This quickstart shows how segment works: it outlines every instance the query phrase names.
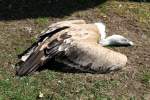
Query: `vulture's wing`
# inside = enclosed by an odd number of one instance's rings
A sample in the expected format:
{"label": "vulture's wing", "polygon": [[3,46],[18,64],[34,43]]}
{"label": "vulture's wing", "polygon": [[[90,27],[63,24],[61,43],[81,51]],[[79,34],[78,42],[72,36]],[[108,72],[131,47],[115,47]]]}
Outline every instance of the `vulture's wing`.
{"label": "vulture's wing", "polygon": [[72,24],[85,24],[87,23],[83,20],[71,20],[69,21],[64,21],[55,23],[49,26],[48,28],[41,32],[41,33],[36,42],[32,44],[29,48],[19,55],[18,56],[23,62],[27,60],[28,58],[34,51],[38,46],[38,44],[42,42],[46,37],[50,37],[55,34],[59,32],[68,28],[72,27]]}
{"label": "vulture's wing", "polygon": [[[19,69],[17,69],[17,73],[16,74],[21,76],[29,74],[35,71],[41,66],[48,60],[54,57],[54,56],[59,54],[65,51],[69,46],[66,41],[67,41],[67,39],[74,35],[76,37],[80,36],[79,34],[75,34],[73,31],[73,33],[69,30],[74,30],[74,28],[67,28],[69,29],[64,29],[60,31],[54,33],[52,32],[47,35],[44,36],[44,39],[43,39],[35,44],[32,48],[31,46],[31,50],[30,48],[27,53],[21,57],[22,62]],[[53,35],[51,36],[48,35],[51,34],[53,33]],[[77,26],[78,28],[78,25],[74,25]],[[69,26],[71,24],[70,22]],[[74,26],[73,23],[72,26]]]}
{"label": "vulture's wing", "polygon": [[34,72],[40,67],[44,65],[47,61],[52,60],[50,59],[56,56],[56,55],[63,54],[64,52],[69,46],[65,41],[65,39],[67,39],[71,37],[71,35],[65,34],[65,33],[59,36],[60,37],[54,38],[46,37],[42,42],[37,45],[37,46],[33,51],[29,57],[25,61],[21,63],[20,67],[17,69],[16,74],[20,76],[22,76],[30,74],[33,72]]}
{"label": "vulture's wing", "polygon": [[[20,66],[20,67],[17,71],[17,75],[21,75],[20,76],[29,74],[35,71],[47,61],[48,61],[52,58],[60,56],[60,57],[67,54],[70,54],[70,47],[72,50],[72,47],[74,43],[74,41],[79,41],[81,40],[85,42],[86,41],[90,41],[92,40],[97,41],[96,38],[99,38],[95,35],[94,31],[92,34],[88,34],[87,30],[86,32],[85,30],[81,31],[79,26],[77,25],[74,26],[76,27],[66,29],[61,31],[54,34],[50,37],[46,36],[42,41],[37,44],[37,45],[32,51],[28,57]],[[87,37],[90,37],[91,40],[87,40]]]}

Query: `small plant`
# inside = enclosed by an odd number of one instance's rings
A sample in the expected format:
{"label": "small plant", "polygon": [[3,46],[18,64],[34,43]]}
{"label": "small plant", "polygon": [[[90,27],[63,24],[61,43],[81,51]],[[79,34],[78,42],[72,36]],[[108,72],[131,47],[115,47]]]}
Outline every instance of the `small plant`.
{"label": "small plant", "polygon": [[146,73],[144,73],[141,78],[142,83],[147,84],[145,85],[150,85],[150,73],[148,72]]}

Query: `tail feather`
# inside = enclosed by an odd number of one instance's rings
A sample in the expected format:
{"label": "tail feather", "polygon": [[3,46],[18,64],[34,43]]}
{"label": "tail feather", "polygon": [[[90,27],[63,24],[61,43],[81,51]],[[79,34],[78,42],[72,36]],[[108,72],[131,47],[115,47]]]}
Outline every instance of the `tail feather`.
{"label": "tail feather", "polygon": [[44,57],[44,51],[39,51],[39,50],[35,52],[30,56],[30,58],[25,61],[25,62],[21,64],[19,69],[16,71],[16,75],[21,76],[27,75],[32,73],[36,71],[39,67],[43,65],[43,63],[44,61],[40,58]]}

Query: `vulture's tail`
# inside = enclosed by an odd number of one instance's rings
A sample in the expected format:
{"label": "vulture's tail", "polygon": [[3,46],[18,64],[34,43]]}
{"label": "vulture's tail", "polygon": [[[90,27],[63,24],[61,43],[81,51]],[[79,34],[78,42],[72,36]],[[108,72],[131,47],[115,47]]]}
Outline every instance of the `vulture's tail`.
{"label": "vulture's tail", "polygon": [[34,72],[41,66],[42,66],[45,61],[44,58],[45,58],[44,51],[45,50],[41,50],[41,52],[39,48],[37,48],[30,56],[26,61],[19,65],[20,66],[16,71],[16,75],[21,76],[28,75]]}

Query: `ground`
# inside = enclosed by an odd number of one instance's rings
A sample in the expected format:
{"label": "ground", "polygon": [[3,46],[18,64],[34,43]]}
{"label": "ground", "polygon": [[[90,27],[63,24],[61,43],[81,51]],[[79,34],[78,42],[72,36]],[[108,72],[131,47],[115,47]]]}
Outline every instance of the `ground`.
{"label": "ground", "polygon": [[[87,0],[77,0],[76,4],[71,4],[71,6],[63,6],[63,11],[60,6],[57,12],[57,8],[56,10],[57,16],[55,16],[55,12],[44,13],[26,13],[29,11],[22,12],[22,9],[17,8],[13,10],[15,13],[10,14],[6,12],[1,13],[0,24],[0,88],[0,100],[34,100],[38,99],[45,100],[51,99],[70,100],[113,100],[111,99],[120,100],[150,100],[150,39],[150,4],[147,2],[143,3],[139,2],[128,2],[124,0],[124,2],[118,1],[106,1],[93,3],[93,1]],[[15,76],[15,65],[18,61],[17,56],[33,43],[40,32],[47,26],[54,22],[69,19],[84,19],[88,22],[94,22],[101,21],[106,23],[108,35],[115,34],[121,34],[134,42],[136,46],[130,47],[126,47],[110,48],[116,51],[126,54],[128,58],[128,62],[124,69],[115,73],[105,74],[76,73],[68,73],[59,71],[51,70],[44,70],[40,72],[35,73],[34,75],[21,77]],[[10,8],[14,6],[10,5],[7,7]],[[68,8],[72,6],[76,8]],[[31,9],[32,11],[36,11],[35,9]],[[35,5],[33,2],[33,8]],[[32,7],[32,4],[28,6]],[[36,8],[39,10],[41,8]],[[42,2],[41,0],[38,1]]]}

